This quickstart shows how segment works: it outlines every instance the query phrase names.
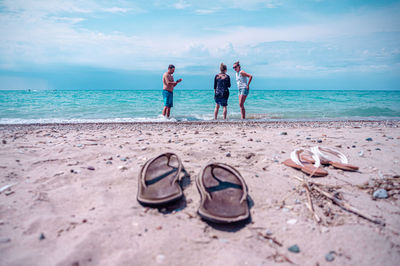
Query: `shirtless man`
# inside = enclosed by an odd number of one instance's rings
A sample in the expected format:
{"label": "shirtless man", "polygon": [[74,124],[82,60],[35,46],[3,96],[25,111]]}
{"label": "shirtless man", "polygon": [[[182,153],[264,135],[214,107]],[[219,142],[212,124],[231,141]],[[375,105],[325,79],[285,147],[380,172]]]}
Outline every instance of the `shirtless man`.
{"label": "shirtless man", "polygon": [[162,112],[163,116],[166,116],[168,119],[170,116],[170,112],[172,106],[173,108],[173,90],[176,85],[182,81],[182,79],[178,79],[175,83],[174,81],[173,74],[175,70],[175,69],[174,65],[169,65],[168,70],[168,71],[163,74],[163,79],[162,77],[163,83],[163,90],[164,108]]}

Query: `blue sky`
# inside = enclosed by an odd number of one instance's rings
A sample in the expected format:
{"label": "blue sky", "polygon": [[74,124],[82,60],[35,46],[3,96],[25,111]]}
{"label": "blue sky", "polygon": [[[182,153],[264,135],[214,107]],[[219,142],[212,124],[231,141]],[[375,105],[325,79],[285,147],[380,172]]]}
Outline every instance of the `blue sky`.
{"label": "blue sky", "polygon": [[213,75],[218,72],[220,62],[228,64],[228,74],[234,76],[231,66],[234,61],[240,60],[244,70],[254,75],[253,89],[400,89],[400,1],[294,0],[245,0],[205,0],[201,1],[183,0],[162,1],[158,0],[136,1],[118,0],[114,1],[84,0],[0,0],[0,89],[161,89],[161,75],[172,62],[176,67],[175,76],[185,79],[179,86],[184,89],[208,89],[212,87]]}

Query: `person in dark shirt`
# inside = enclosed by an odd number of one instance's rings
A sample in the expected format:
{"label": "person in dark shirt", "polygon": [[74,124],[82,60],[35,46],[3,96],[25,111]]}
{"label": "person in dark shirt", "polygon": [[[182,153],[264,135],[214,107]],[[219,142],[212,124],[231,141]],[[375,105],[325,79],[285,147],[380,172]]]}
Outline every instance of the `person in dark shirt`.
{"label": "person in dark shirt", "polygon": [[214,112],[214,119],[217,120],[218,113],[220,105],[223,107],[223,118],[226,119],[227,113],[227,106],[229,95],[229,89],[231,86],[230,79],[229,75],[226,74],[227,68],[226,64],[221,63],[220,68],[221,73],[220,73],[215,76],[214,83],[214,89],[215,95],[214,97],[216,104]]}

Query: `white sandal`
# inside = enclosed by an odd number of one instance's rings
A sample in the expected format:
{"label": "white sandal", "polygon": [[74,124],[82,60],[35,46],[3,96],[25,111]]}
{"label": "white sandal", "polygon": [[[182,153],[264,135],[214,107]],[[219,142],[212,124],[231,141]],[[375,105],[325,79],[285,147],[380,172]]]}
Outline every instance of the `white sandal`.
{"label": "white sandal", "polygon": [[[302,171],[303,172],[311,176],[312,177],[322,177],[328,175],[328,172],[320,167],[320,161],[319,156],[313,153],[309,150],[307,150],[299,148],[300,149],[295,149],[291,154],[291,159],[288,159],[283,162],[285,165]],[[310,156],[313,158],[314,162],[312,163],[307,159],[304,158],[307,157]],[[307,156],[301,156],[302,153],[306,153]]]}
{"label": "white sandal", "polygon": [[[311,148],[311,151],[319,157],[320,161],[324,164],[331,165],[336,168],[348,171],[356,171],[360,168],[357,166],[353,166],[355,165],[348,164],[348,160],[346,156],[342,153],[336,150],[329,148],[316,146]],[[330,158],[328,154],[333,155],[339,158],[341,162],[335,161],[334,161]]]}

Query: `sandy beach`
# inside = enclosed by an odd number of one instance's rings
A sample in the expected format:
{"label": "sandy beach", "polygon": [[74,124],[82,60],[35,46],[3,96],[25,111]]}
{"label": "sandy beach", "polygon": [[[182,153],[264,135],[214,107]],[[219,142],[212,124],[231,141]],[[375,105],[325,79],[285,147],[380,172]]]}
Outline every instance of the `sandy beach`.
{"label": "sandy beach", "polygon": [[[400,121],[339,121],[330,122],[158,123],[35,125],[0,125],[0,265],[275,265],[398,265],[400,257]],[[246,181],[250,194],[251,220],[237,224],[219,225],[205,222],[197,214],[200,198],[194,181],[201,168],[209,162],[224,162],[238,169]],[[184,199],[160,209],[141,206],[136,199],[140,169],[148,159],[170,150],[179,155],[190,177],[183,181]],[[309,148],[317,145],[337,149],[348,157],[350,163],[360,167],[359,172],[347,172],[326,166],[329,175],[321,178],[310,178],[301,172],[281,164],[295,148]],[[314,185],[366,215],[370,220],[343,209],[313,189],[310,196],[317,216],[322,220],[318,223],[308,207],[307,191],[298,178],[321,184]],[[380,188],[385,188],[389,198],[374,199],[372,193]],[[299,248],[298,254],[288,250],[295,245]]]}

